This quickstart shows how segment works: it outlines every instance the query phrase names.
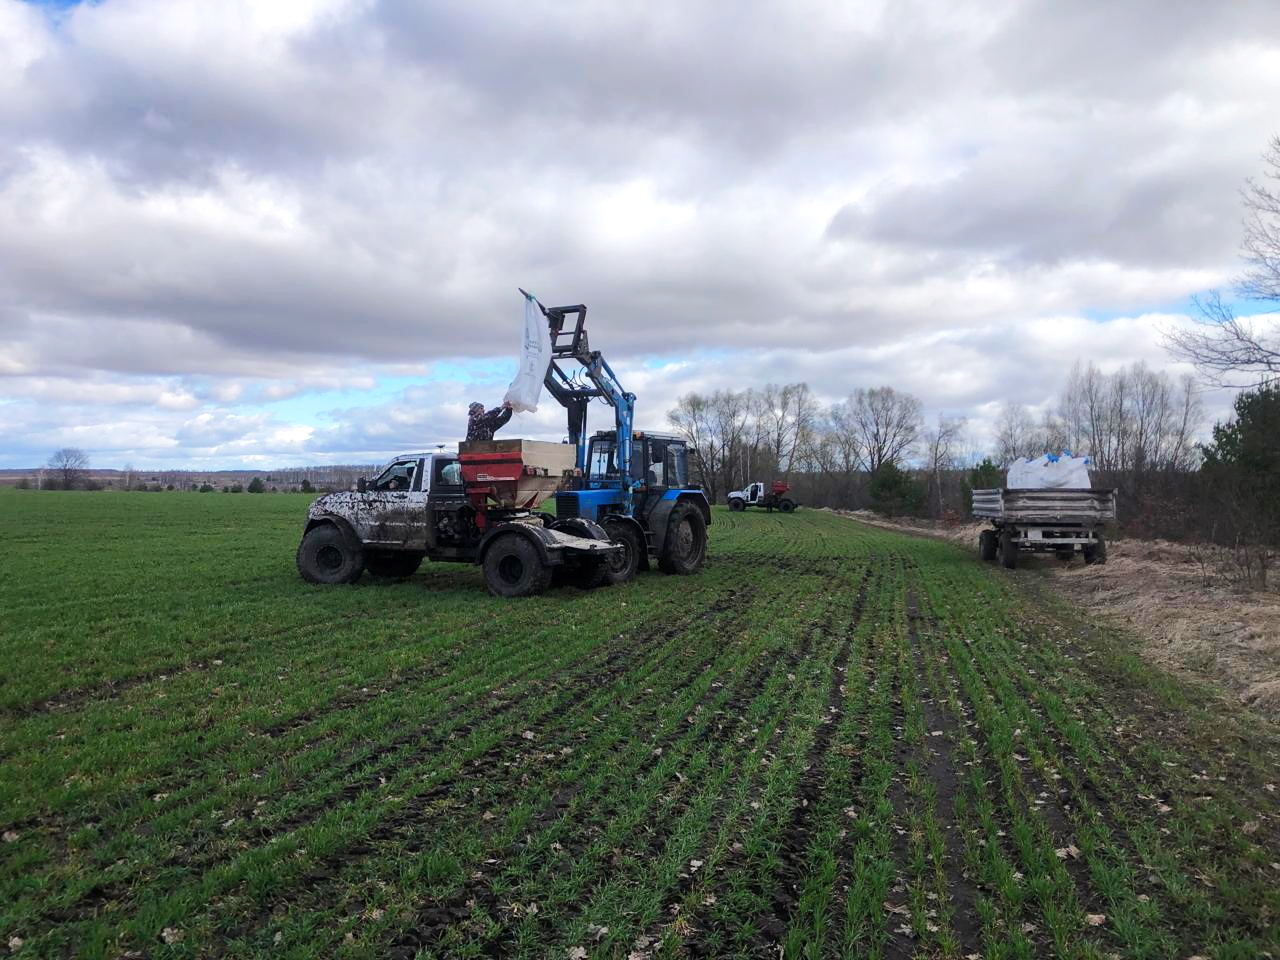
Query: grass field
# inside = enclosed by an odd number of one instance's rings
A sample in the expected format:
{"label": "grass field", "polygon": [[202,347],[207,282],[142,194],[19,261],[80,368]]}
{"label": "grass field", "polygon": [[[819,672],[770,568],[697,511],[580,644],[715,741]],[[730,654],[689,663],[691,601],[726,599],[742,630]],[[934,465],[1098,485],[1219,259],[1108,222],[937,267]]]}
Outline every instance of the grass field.
{"label": "grass field", "polygon": [[1280,952],[1280,750],[1272,727],[1157,673],[1123,652],[1123,638],[1091,627],[1046,594],[1041,576],[989,568],[947,543],[910,539],[821,513],[714,515],[709,567],[693,579],[646,574],[624,587],[503,602],[488,595],[475,568],[427,565],[409,582],[316,589],[299,580],[292,561],[308,498],[288,496],[65,494],[0,491],[0,828],[0,941],[18,956],[739,957],[1186,957],[1251,958]]}

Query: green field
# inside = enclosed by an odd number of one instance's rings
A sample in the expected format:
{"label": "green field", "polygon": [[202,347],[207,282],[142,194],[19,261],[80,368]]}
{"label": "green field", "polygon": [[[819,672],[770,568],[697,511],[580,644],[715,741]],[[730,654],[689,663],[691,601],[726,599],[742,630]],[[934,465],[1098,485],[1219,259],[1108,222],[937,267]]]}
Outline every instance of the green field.
{"label": "green field", "polygon": [[308,498],[282,495],[72,494],[0,492],[0,828],[0,942],[19,956],[740,957],[1251,957],[1280,952],[1280,750],[1273,727],[1154,671],[1123,652],[1125,637],[1097,629],[1050,597],[1034,568],[1009,575],[946,543],[906,538],[823,513],[714,515],[708,568],[691,579],[645,573],[628,586],[503,602],[488,595],[476,568],[427,564],[407,583],[312,588],[298,578],[292,561]]}

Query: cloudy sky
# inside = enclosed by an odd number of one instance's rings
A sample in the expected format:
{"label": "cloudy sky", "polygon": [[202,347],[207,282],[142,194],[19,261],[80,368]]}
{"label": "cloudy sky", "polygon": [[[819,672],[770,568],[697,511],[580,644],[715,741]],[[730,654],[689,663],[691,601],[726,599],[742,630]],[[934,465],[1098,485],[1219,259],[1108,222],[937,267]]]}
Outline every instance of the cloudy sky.
{"label": "cloudy sky", "polygon": [[[1048,404],[1077,357],[1111,368],[1140,359],[1169,369],[1160,330],[1187,321],[1192,295],[1229,284],[1239,269],[1240,189],[1280,126],[1280,3],[1185,0],[1038,2],[520,3],[335,0],[113,0],[76,4],[0,0],[0,466],[36,466],[63,444],[86,448],[95,466],[219,467],[378,461],[397,450],[457,439],[471,398],[497,403],[516,365],[523,285],[548,303],[588,303],[592,338],[639,396],[641,425],[659,426],[680,393],[805,379],[828,402],[858,387],[889,384],[920,396],[928,412],[968,416],[979,447],[1002,400]],[[545,397],[539,413],[518,417],[508,434],[560,438],[563,412]]]}

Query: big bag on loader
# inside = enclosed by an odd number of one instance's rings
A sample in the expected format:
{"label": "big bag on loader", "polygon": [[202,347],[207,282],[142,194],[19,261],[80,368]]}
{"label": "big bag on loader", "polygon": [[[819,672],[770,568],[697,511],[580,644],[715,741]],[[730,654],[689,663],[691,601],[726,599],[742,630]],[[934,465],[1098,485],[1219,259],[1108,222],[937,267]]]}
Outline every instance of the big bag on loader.
{"label": "big bag on loader", "polygon": [[534,298],[525,293],[524,318],[524,327],[519,368],[504,397],[504,401],[516,412],[535,412],[540,394],[551,358],[551,344],[546,322]]}

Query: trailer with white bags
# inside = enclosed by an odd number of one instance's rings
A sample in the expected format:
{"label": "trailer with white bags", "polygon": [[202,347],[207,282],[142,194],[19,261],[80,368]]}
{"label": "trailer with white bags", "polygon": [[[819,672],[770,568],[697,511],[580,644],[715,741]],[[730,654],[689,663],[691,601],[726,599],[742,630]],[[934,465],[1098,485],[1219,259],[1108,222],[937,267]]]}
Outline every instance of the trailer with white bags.
{"label": "trailer with white bags", "polygon": [[1048,455],[1016,462],[1009,468],[1006,487],[972,491],[972,515],[990,521],[993,528],[982,531],[979,537],[979,554],[986,563],[998,560],[1007,568],[1015,569],[1020,552],[1047,552],[1069,561],[1079,552],[1087,564],[1106,563],[1105,523],[1116,520],[1116,491],[1092,486],[1088,471],[1090,458]]}

